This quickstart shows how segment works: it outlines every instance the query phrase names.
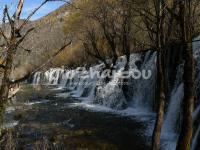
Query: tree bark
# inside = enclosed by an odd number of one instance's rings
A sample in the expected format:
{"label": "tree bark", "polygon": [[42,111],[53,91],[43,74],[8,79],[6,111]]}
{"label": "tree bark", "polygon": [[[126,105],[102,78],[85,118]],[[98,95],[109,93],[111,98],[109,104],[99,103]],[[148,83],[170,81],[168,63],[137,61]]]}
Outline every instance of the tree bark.
{"label": "tree bark", "polygon": [[9,84],[10,78],[10,76],[12,68],[13,54],[13,49],[11,48],[9,48],[7,52],[7,56],[6,63],[4,70],[3,79],[2,78],[2,83],[0,91],[0,123],[4,122],[3,121],[3,116],[5,108],[4,108],[8,98],[10,83]]}
{"label": "tree bark", "polygon": [[[123,7],[123,15],[122,32],[122,41],[123,53],[125,54],[127,62],[126,60],[126,63],[124,69],[125,73],[127,71],[129,71],[130,54],[130,44],[131,38],[130,40],[131,24],[131,8],[132,10],[131,4],[130,4],[125,1],[124,0]],[[128,84],[129,79],[128,78],[124,78],[126,79],[123,79],[122,86],[122,90],[127,101],[130,99],[130,94],[128,90],[129,85]]]}
{"label": "tree bark", "polygon": [[193,132],[193,125],[192,116],[194,105],[194,64],[192,52],[192,43],[188,44],[187,43],[184,47],[185,62],[184,69],[183,82],[184,80],[184,91],[183,108],[181,128],[181,132],[178,141],[177,148],[175,149],[180,150],[190,150],[190,146]]}
{"label": "tree bark", "polygon": [[183,102],[182,117],[181,130],[178,141],[176,149],[179,150],[190,150],[190,146],[192,138],[193,130],[193,125],[192,116],[194,104],[194,81],[195,77],[194,68],[194,63],[192,47],[192,42],[191,29],[192,25],[191,25],[189,20],[191,16],[190,15],[190,11],[188,7],[189,5],[190,7],[190,1],[186,0],[185,0],[179,3],[179,9],[180,25],[182,40],[183,49],[184,53],[184,62],[185,60],[184,69],[183,79],[184,85],[184,95]]}
{"label": "tree bark", "polygon": [[164,23],[165,13],[164,9],[165,5],[164,0],[156,0],[156,4],[155,8],[157,13],[156,18],[157,16],[157,25],[156,23],[157,28],[156,41],[156,46],[158,50],[157,55],[157,78],[158,98],[159,102],[157,114],[156,122],[153,133],[152,140],[152,145],[151,149],[154,150],[159,150],[160,148],[160,143],[161,131],[164,119],[165,100],[166,98],[165,87],[164,60],[164,37],[163,25]]}
{"label": "tree bark", "polygon": [[7,99],[9,90],[9,85],[10,77],[12,66],[12,56],[13,58],[12,53],[9,49],[8,51],[8,55],[7,58],[8,56],[6,63],[3,77],[2,84],[0,92],[1,101],[5,101]]}
{"label": "tree bark", "polygon": [[155,127],[153,132],[152,141],[152,150],[159,150],[160,148],[160,141],[162,125],[164,120],[164,116],[165,100],[165,96],[164,79],[164,74],[162,62],[162,56],[161,51],[158,51],[157,68],[157,78],[159,97],[159,102],[156,121]]}

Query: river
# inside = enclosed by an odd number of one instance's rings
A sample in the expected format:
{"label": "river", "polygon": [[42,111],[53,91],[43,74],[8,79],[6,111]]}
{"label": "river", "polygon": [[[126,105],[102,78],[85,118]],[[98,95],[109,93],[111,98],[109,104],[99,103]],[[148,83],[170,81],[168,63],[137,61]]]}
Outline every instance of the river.
{"label": "river", "polygon": [[[16,96],[8,105],[6,110],[4,126],[5,127],[9,128],[9,132],[5,132],[5,142],[1,145],[12,142],[12,146],[16,149],[23,149],[27,150],[38,149],[45,149],[74,150],[78,149],[97,150],[95,149],[104,150],[142,150],[149,149],[149,145],[150,138],[144,133],[148,125],[144,123],[145,121],[140,121],[133,116],[125,116],[107,111],[95,111],[95,109],[89,109],[85,107],[81,107],[81,101],[68,95],[65,89],[60,89],[55,86],[45,86],[39,85],[35,86],[31,85],[23,85],[20,91]],[[62,97],[57,97],[59,92]]]}

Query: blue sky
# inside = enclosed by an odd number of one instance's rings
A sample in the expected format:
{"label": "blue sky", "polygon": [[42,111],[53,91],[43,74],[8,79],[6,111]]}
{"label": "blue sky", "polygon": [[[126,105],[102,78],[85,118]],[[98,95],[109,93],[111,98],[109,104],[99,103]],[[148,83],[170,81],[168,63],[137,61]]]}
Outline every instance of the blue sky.
{"label": "blue sky", "polygon": [[[58,8],[65,3],[61,2],[49,2],[41,8],[31,19],[31,20],[35,20],[43,16],[44,16]],[[26,18],[28,14],[43,2],[43,0],[25,0],[25,4],[23,9],[22,18]],[[0,14],[1,12],[0,16],[2,16],[2,11],[5,4],[7,4],[11,12],[12,12],[12,14],[15,9],[17,5],[18,0],[0,0]]]}

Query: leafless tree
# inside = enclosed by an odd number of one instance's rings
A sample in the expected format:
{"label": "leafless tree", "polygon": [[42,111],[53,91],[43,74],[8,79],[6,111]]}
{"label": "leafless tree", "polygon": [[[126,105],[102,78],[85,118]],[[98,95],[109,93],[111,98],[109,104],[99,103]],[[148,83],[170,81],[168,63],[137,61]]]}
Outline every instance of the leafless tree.
{"label": "leafless tree", "polygon": [[[0,88],[0,114],[3,115],[4,107],[5,103],[7,102],[9,91],[10,85],[15,83],[16,82],[10,81],[11,72],[12,72],[14,58],[17,51],[18,50],[24,50],[30,52],[30,50],[25,49],[21,44],[26,38],[34,29],[34,28],[25,29],[25,27],[28,23],[33,15],[44,5],[48,2],[53,0],[45,0],[36,8],[31,12],[25,20],[20,20],[22,11],[23,10],[24,0],[19,0],[18,3],[16,10],[12,16],[11,17],[10,12],[6,4],[3,13],[2,24],[0,28],[0,34],[2,42],[0,46],[1,57],[2,61],[0,65],[0,68],[3,70],[2,73],[3,74],[2,81]],[[66,44],[65,46],[61,48],[58,52],[63,51],[61,50],[70,44]],[[21,81],[24,77],[22,79],[18,79],[17,81]]]}
{"label": "leafless tree", "polygon": [[152,150],[159,150],[160,148],[160,139],[162,126],[164,119],[164,115],[166,100],[166,95],[165,82],[166,78],[165,73],[165,58],[166,48],[168,44],[168,43],[171,39],[173,27],[174,16],[169,13],[167,9],[168,0],[151,0],[153,1],[148,1],[146,2],[146,6],[141,9],[135,11],[141,15],[141,16],[146,28],[146,30],[148,33],[151,45],[150,44],[151,48],[157,51],[157,89],[158,94],[157,95],[158,103],[157,116],[155,126],[152,137]]}

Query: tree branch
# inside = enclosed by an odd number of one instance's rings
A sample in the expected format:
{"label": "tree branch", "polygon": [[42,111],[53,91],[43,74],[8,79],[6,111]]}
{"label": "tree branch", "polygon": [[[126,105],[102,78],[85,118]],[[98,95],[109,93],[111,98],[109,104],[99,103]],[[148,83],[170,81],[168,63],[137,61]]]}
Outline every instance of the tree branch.
{"label": "tree branch", "polygon": [[14,22],[11,18],[9,14],[7,4],[5,7],[5,13],[7,17],[11,28],[11,32],[14,32]]}
{"label": "tree branch", "polygon": [[70,42],[66,44],[62,47],[56,52],[52,55],[50,59],[49,59],[43,64],[37,68],[33,71],[28,73],[24,76],[23,77],[18,79],[14,81],[10,81],[10,84],[15,84],[25,81],[27,79],[33,74],[38,71],[53,60],[57,55],[61,52],[68,46],[71,44],[71,40]]}
{"label": "tree branch", "polygon": [[16,46],[17,48],[19,44],[22,44],[20,43],[24,41],[23,40],[27,37],[29,33],[35,29],[36,28],[30,28],[24,35],[21,39],[20,37],[20,39],[16,44]]}
{"label": "tree branch", "polygon": [[29,14],[29,15],[21,25],[18,29],[19,32],[29,21],[32,16],[44,5],[49,1],[51,0],[44,0],[37,8],[36,7],[34,11],[33,9],[33,12]]}
{"label": "tree branch", "polygon": [[24,3],[24,0],[19,0],[18,6],[16,11],[14,15],[14,20],[19,20],[20,18],[20,17]]}
{"label": "tree branch", "polygon": [[0,33],[3,37],[7,44],[9,44],[8,38],[6,36],[3,31],[1,27],[0,28]]}
{"label": "tree branch", "polygon": [[31,52],[31,50],[23,47],[24,46],[20,46],[18,47],[29,53]]}

